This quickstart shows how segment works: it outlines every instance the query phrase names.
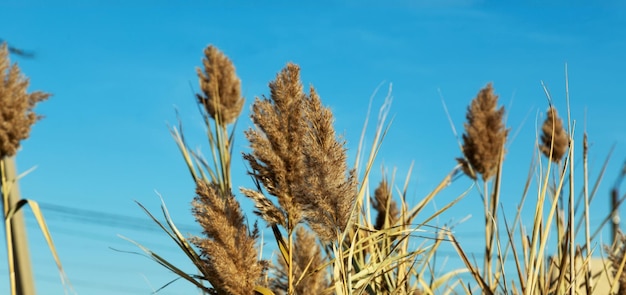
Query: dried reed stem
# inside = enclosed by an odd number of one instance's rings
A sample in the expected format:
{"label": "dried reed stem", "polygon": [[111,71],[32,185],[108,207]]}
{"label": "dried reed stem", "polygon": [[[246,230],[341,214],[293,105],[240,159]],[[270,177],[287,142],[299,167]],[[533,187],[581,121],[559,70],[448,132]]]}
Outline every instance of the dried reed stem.
{"label": "dried reed stem", "polygon": [[[204,51],[205,56],[203,60],[204,69],[196,68],[202,93],[196,94],[197,99],[203,118],[208,130],[207,134],[211,150],[211,155],[216,168],[212,169],[205,165],[213,183],[220,184],[220,194],[225,196],[231,193],[232,189],[230,170],[231,160],[231,148],[233,137],[228,135],[227,126],[235,121],[241,112],[244,102],[241,96],[240,81],[236,74],[234,66],[230,59],[214,46],[208,46]],[[182,137],[182,125],[180,135],[173,133],[185,155],[189,153]],[[206,160],[195,153],[191,153],[197,162],[205,164]],[[210,119],[215,120],[215,126],[211,127]],[[192,170],[192,175],[197,179],[196,171]],[[192,169],[192,163],[189,168]]]}
{"label": "dried reed stem", "polygon": [[40,91],[28,93],[29,80],[21,72],[17,64],[11,65],[9,58],[9,50],[6,43],[0,45],[0,179],[0,183],[5,234],[7,250],[8,268],[11,294],[32,291],[31,282],[27,281],[29,275],[22,269],[30,267],[29,265],[20,265],[20,262],[27,262],[26,257],[21,251],[29,251],[25,249],[15,249],[16,245],[20,244],[24,246],[24,235],[23,220],[13,220],[17,216],[9,217],[9,212],[15,209],[17,199],[11,195],[15,190],[11,186],[16,184],[12,182],[16,179],[8,179],[9,172],[5,169],[9,159],[17,153],[21,141],[28,138],[32,125],[42,117],[35,114],[33,110],[37,103],[47,99],[51,95]]}
{"label": "dried reed stem", "polygon": [[[483,275],[487,280],[488,288],[493,288],[493,276],[491,272],[491,264],[494,233],[496,226],[499,190],[495,190],[492,197],[489,194],[487,182],[497,173],[505,154],[504,146],[509,130],[504,127],[504,107],[497,108],[498,97],[493,91],[492,83],[488,83],[486,87],[482,89],[472,101],[467,111],[462,150],[465,157],[457,159],[466,175],[476,180],[478,174],[482,175],[484,192],[483,198],[486,229],[485,235],[486,243]],[[500,176],[498,175],[496,185],[498,185]]]}

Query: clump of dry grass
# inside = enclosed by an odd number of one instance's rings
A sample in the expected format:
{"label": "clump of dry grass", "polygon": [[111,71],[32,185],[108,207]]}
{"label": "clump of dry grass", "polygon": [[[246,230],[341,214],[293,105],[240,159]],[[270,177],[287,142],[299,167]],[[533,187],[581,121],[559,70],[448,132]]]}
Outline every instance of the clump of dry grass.
{"label": "clump of dry grass", "polygon": [[[498,98],[491,83],[482,89],[468,107],[460,163],[435,189],[411,208],[406,202],[408,178],[396,201],[392,187],[385,178],[380,182],[373,195],[369,197],[368,174],[387,129],[380,122],[361,183],[357,182],[358,158],[354,170],[347,166],[345,141],[335,134],[332,112],[323,105],[313,86],[307,94],[300,80],[300,68],[290,62],[269,85],[270,97],[255,98],[250,116],[255,126],[245,132],[252,152],[243,154],[257,188],[239,190],[255,203],[255,212],[272,228],[280,255],[271,278],[266,271],[267,263],[257,259],[257,230],[246,225],[240,208],[231,191],[229,168],[232,136],[225,127],[236,120],[241,111],[240,82],[229,59],[211,45],[205,51],[204,72],[198,70],[203,94],[196,95],[207,126],[215,120],[215,130],[208,133],[215,167],[211,170],[207,161],[189,150],[181,134],[174,133],[197,186],[197,195],[193,203],[193,214],[204,229],[204,236],[190,239],[202,253],[198,256],[167,219],[174,238],[203,274],[199,279],[172,267],[168,267],[203,290],[219,294],[323,294],[434,294],[441,290],[452,293],[455,286],[461,286],[469,294],[471,287],[463,281],[455,281],[454,277],[463,272],[470,272],[483,294],[514,293],[535,294],[563,294],[578,282],[574,258],[584,259],[582,251],[572,251],[575,239],[572,200],[567,232],[558,233],[559,250],[553,261],[547,258],[547,242],[566,174],[559,174],[552,203],[546,201],[548,177],[540,179],[531,234],[525,232],[518,213],[512,227],[504,220],[509,244],[499,234],[498,208],[505,146],[509,130],[504,126],[504,107],[498,107]],[[482,179],[482,184],[475,182],[483,198],[486,230],[483,274],[469,259],[448,227],[438,229],[431,245],[424,243],[416,246],[410,240],[423,225],[413,221],[435,197],[452,182],[460,168],[473,180]],[[563,129],[563,122],[551,107],[544,123],[540,150],[553,161],[548,162],[547,176],[552,162],[559,163],[565,156],[566,162],[572,157],[573,141]],[[467,268],[439,275],[433,271],[438,247],[447,235]],[[509,252],[514,260],[518,285],[507,278],[504,271]],[[465,192],[425,219],[424,224],[436,218],[464,197]],[[519,227],[522,242],[514,242],[515,227]],[[384,123],[387,112],[384,106],[379,120]],[[213,289],[204,287],[202,280],[209,280]],[[587,290],[591,290],[591,279],[585,279]],[[573,179],[570,179],[570,200],[573,193]],[[623,254],[610,259],[622,261]],[[585,213],[589,204],[585,193]],[[529,178],[524,191],[524,198],[530,182]],[[370,211],[376,214],[374,223]],[[156,260],[167,266],[158,256]],[[568,172],[573,175],[573,165]]]}
{"label": "clump of dry grass", "polygon": [[501,156],[504,152],[504,145],[509,131],[504,126],[503,120],[504,114],[504,107],[497,108],[498,96],[494,94],[492,85],[490,82],[486,87],[482,89],[471,103],[467,111],[465,127],[466,132],[463,136],[463,150],[464,158],[457,159],[462,165],[463,170],[471,179],[476,179],[478,174],[482,175],[483,180],[486,181],[495,175]]}
{"label": "clump of dry grass", "polygon": [[234,66],[230,59],[214,46],[208,46],[204,51],[205,57],[202,61],[204,66],[204,70],[197,68],[197,72],[199,79],[199,83],[203,93],[201,94],[196,94],[198,101],[205,109],[208,114],[219,124],[225,125],[234,122],[241,112],[245,100],[241,97],[240,80],[236,74]]}
{"label": "clump of dry grass", "polygon": [[[316,241],[316,237],[303,227],[296,228],[296,235],[294,245],[294,257],[293,261],[295,268],[293,274],[297,281],[295,284],[295,294],[329,294],[328,289],[330,285],[327,277],[328,273],[325,267],[325,263],[320,246]],[[284,259],[279,259],[278,264],[275,268],[276,272],[276,277],[272,282],[271,287],[274,292],[280,294],[287,294],[288,290],[288,267]]]}
{"label": "clump of dry grass", "polygon": [[51,95],[40,91],[27,93],[27,89],[29,84],[29,80],[23,76],[17,64],[10,65],[9,52],[5,43],[0,46],[0,106],[0,147],[0,158],[9,157],[15,155],[19,147],[21,141],[29,137],[31,126],[42,117],[35,114],[33,110],[36,104],[47,99]]}
{"label": "clump of dry grass", "polygon": [[569,138],[563,127],[563,123],[556,110],[554,107],[550,107],[547,112],[547,116],[542,126],[542,130],[540,150],[544,155],[555,163],[559,163],[567,151],[569,144]]}
{"label": "clump of dry grass", "polygon": [[210,282],[217,294],[254,294],[254,289],[262,278],[265,268],[264,262],[257,260],[256,240],[259,234],[256,225],[252,231],[244,224],[244,217],[239,205],[232,194],[224,198],[218,194],[219,188],[216,184],[209,184],[199,181],[197,185],[196,196],[193,202],[193,213],[198,223],[202,226],[204,237],[194,237],[190,240],[200,249],[204,263],[202,267],[206,269],[207,280]]}

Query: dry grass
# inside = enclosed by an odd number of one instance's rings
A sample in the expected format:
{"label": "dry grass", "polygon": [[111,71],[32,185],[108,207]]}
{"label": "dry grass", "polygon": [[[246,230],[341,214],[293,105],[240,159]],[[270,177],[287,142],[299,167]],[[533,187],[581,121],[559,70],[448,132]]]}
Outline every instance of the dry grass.
{"label": "dry grass", "polygon": [[565,154],[569,145],[569,139],[563,127],[562,119],[558,115],[556,110],[554,107],[550,107],[547,112],[547,116],[542,127],[541,143],[540,148],[541,152],[555,163],[559,163]]}
{"label": "dry grass", "polygon": [[[492,271],[493,265],[494,240],[496,239],[499,200],[500,192],[501,169],[504,158],[506,141],[509,130],[504,127],[504,107],[497,108],[498,97],[494,92],[493,86],[490,82],[486,87],[482,89],[472,101],[467,111],[462,150],[464,158],[457,158],[464,173],[474,180],[480,175],[483,181],[481,196],[484,204],[485,232],[485,251],[482,277],[479,281],[483,289],[488,288],[490,293],[494,292],[499,278],[497,274]],[[496,268],[501,268],[502,264],[498,264]],[[495,180],[490,181],[495,175]],[[491,184],[493,189],[488,189]]]}
{"label": "dry grass", "polygon": [[504,145],[508,132],[504,125],[503,119],[504,115],[504,107],[497,108],[498,96],[494,94],[492,84],[488,84],[485,88],[482,89],[471,103],[467,112],[465,127],[466,132],[463,136],[463,153],[465,157],[457,159],[462,165],[463,170],[470,178],[477,179],[477,173],[481,175],[483,180],[487,181],[495,175],[500,162],[501,155],[504,154]]}
{"label": "dry grass", "polygon": [[215,289],[218,294],[253,294],[254,287],[260,282],[265,268],[264,261],[258,261],[256,246],[259,233],[257,228],[250,229],[246,226],[243,214],[238,203],[233,195],[225,196],[219,196],[219,187],[214,184],[208,184],[198,181],[196,192],[197,196],[192,204],[193,212],[197,222],[202,226],[204,237],[195,237],[190,240],[200,249],[204,264],[202,267],[206,269],[207,279]]}
{"label": "dry grass", "polygon": [[10,48],[5,44],[0,44],[0,195],[2,199],[2,208],[7,254],[8,274],[11,294],[35,294],[35,285],[32,276],[24,219],[21,209],[29,205],[56,263],[65,292],[71,291],[72,287],[64,272],[45,220],[37,202],[29,199],[22,199],[19,193],[18,186],[19,178],[14,159],[19,149],[21,141],[28,138],[32,125],[40,119],[40,115],[35,114],[34,109],[37,104],[47,99],[51,95],[40,91],[28,93],[29,80],[21,72],[17,64],[11,65],[9,57]]}
{"label": "dry grass", "polygon": [[197,72],[202,93],[196,95],[199,103],[203,106],[208,114],[221,125],[225,125],[233,123],[239,115],[244,104],[244,100],[241,96],[240,80],[236,74],[234,65],[227,56],[226,56],[214,46],[208,46],[204,51],[205,57],[203,61],[204,71],[198,67]]}
{"label": "dry grass", "polygon": [[[319,244],[316,240],[316,236],[304,227],[297,227],[294,245],[294,259],[293,257],[294,270],[293,275],[296,279],[294,286],[294,292],[297,294],[328,294],[330,285],[328,278],[328,273],[324,264],[326,263]],[[274,268],[275,276],[271,285],[273,291],[278,294],[287,294],[289,290],[288,266],[284,259],[278,259],[278,265]]]}
{"label": "dry grass", "polygon": [[[498,107],[498,98],[491,83],[480,90],[467,109],[460,163],[413,207],[407,201],[410,171],[402,187],[395,184],[395,174],[383,176],[374,190],[370,190],[370,173],[388,129],[389,93],[381,109],[373,140],[368,148],[363,141],[366,123],[354,166],[348,166],[345,141],[335,133],[331,110],[323,105],[313,86],[306,93],[300,78],[300,67],[290,62],[269,84],[269,96],[257,97],[252,105],[251,119],[253,127],[245,131],[251,149],[243,155],[256,187],[238,189],[247,199],[239,200],[232,193],[230,170],[233,130],[228,128],[239,116],[244,99],[240,97],[240,82],[229,59],[213,46],[205,49],[204,72],[198,70],[202,92],[197,97],[208,131],[212,162],[189,149],[182,133],[182,124],[172,132],[197,186],[197,195],[193,203],[193,214],[204,229],[203,236],[187,239],[179,233],[164,209],[168,227],[151,216],[175,241],[197,267],[200,277],[185,272],[145,248],[153,259],[210,294],[458,294],[574,294],[577,289],[590,293],[595,289],[590,263],[594,238],[589,229],[589,205],[596,190],[589,192],[586,144],[583,150],[584,176],[583,195],[584,211],[582,216],[575,215],[574,193],[573,134],[569,115],[567,133],[554,107],[549,108],[517,212],[512,222],[499,211],[505,149],[509,129],[505,127],[503,107]],[[482,270],[467,254],[462,244],[447,226],[439,227],[429,225],[470,192],[471,188],[442,205],[433,213],[425,215],[426,209],[456,178],[461,171],[471,178],[483,203],[486,229]],[[262,251],[256,228],[249,228],[238,202],[253,201],[255,212],[272,231],[278,256],[270,265],[259,258]],[[442,273],[436,260],[442,243],[449,243],[455,248],[465,267]],[[530,191],[534,180],[532,175],[536,175],[536,206],[529,209],[533,218],[528,226],[521,221],[523,203]],[[615,270],[623,265],[623,248],[615,248],[610,257]],[[585,243],[577,245],[576,233],[579,226],[585,225]],[[622,273],[613,271],[611,277],[615,283]],[[458,275],[467,272],[472,279],[460,280]],[[556,245],[550,245],[550,235],[556,236]],[[550,160],[542,164],[540,153]],[[512,265],[517,272],[506,273]],[[594,188],[602,178],[602,171]],[[513,265],[504,262],[513,259]]]}

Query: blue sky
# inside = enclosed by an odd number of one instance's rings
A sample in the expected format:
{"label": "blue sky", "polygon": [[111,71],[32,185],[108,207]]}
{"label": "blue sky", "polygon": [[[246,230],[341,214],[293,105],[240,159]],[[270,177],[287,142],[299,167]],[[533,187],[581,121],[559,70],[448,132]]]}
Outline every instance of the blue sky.
{"label": "blue sky", "polygon": [[[374,109],[381,105],[389,83],[393,83],[392,128],[384,143],[373,180],[380,179],[380,164],[398,169],[398,178],[403,178],[413,160],[415,164],[408,197],[415,202],[431,190],[453,167],[460,152],[440,100],[443,95],[457,130],[461,133],[467,105],[479,90],[491,81],[507,110],[507,124],[517,136],[508,147],[502,202],[510,217],[519,199],[535,144],[535,131],[548,105],[540,81],[545,81],[561,114],[565,111],[565,63],[568,67],[572,117],[576,120],[576,140],[581,141],[585,129],[591,141],[590,170],[595,179],[612,144],[617,144],[603,184],[593,205],[595,223],[606,213],[608,190],[626,157],[625,81],[626,9],[609,0],[598,4],[527,1],[525,5],[494,4],[490,1],[399,1],[383,2],[331,1],[298,5],[275,2],[261,6],[252,1],[218,5],[209,1],[187,1],[174,5],[162,0],[126,5],[124,1],[74,1],[26,2],[0,0],[0,37],[13,45],[36,53],[34,60],[11,56],[31,80],[31,89],[50,92],[55,95],[36,109],[46,118],[37,123],[17,159],[20,172],[37,165],[37,169],[20,182],[23,197],[40,201],[68,276],[79,294],[146,294],[176,277],[143,257],[117,252],[110,249],[138,250],[117,236],[121,233],[181,263],[183,268],[193,271],[166,236],[153,228],[133,200],[137,200],[158,213],[160,201],[155,191],[162,195],[175,221],[188,231],[198,230],[189,211],[194,187],[181,156],[168,131],[167,124],[176,122],[175,107],[179,110],[191,145],[206,150],[207,144],[192,92],[198,90],[195,68],[201,64],[202,51],[209,43],[217,46],[234,61],[247,102],[237,129],[235,155],[247,150],[247,143],[241,132],[249,126],[248,109],[255,96],[268,95],[267,84],[289,60],[301,65],[304,84],[314,84],[324,103],[334,111],[338,133],[343,134],[354,157],[370,97],[379,84],[382,90],[374,99]],[[39,294],[62,294],[62,289],[53,262],[32,217],[26,218]],[[470,251],[480,251],[481,201],[474,191],[436,222],[443,224],[472,214],[473,218],[456,227],[460,238]],[[436,199],[441,206],[469,187],[470,182],[462,177]],[[251,186],[242,160],[235,156],[232,169],[235,186]],[[159,294],[194,293],[191,287],[180,280]],[[6,259],[0,259],[0,273],[7,274]],[[8,279],[2,279],[0,290],[8,290]],[[243,206],[249,210],[250,203],[242,198]]]}

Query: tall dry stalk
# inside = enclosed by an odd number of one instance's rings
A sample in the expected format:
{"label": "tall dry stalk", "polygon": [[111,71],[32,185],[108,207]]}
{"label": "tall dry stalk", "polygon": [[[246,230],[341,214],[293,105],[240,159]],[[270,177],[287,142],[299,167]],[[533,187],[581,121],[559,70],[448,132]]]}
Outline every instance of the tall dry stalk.
{"label": "tall dry stalk", "polygon": [[216,166],[211,172],[212,182],[220,185],[221,193],[225,195],[229,194],[232,186],[231,181],[230,165],[232,152],[232,137],[228,136],[227,126],[234,123],[241,112],[244,102],[241,93],[240,80],[236,74],[234,65],[231,60],[214,46],[208,46],[204,51],[205,56],[202,61],[204,69],[197,68],[200,87],[203,92],[196,95],[198,102],[202,107],[202,112],[207,128],[211,126],[208,116],[215,121],[215,129],[208,133],[213,160]]}
{"label": "tall dry stalk", "polygon": [[[570,141],[568,135],[563,126],[562,120],[553,106],[550,106],[547,112],[547,115],[541,128],[542,132],[540,139],[539,149],[547,159],[551,161],[558,166],[568,150]],[[558,251],[557,258],[557,265],[562,266],[558,269],[565,267],[565,264],[560,262],[565,256],[571,258],[567,262],[570,268],[574,267],[575,263],[575,254],[572,248],[575,244],[570,242],[574,233],[568,226],[566,229],[566,221],[565,202],[562,197],[558,199],[558,209],[556,212],[557,240],[561,242],[557,246]],[[551,191],[554,191],[553,195],[557,195],[555,191],[557,187],[557,183],[556,179],[561,179],[567,170],[563,168],[553,170],[558,176],[553,176],[553,181],[551,185]],[[567,224],[572,224],[573,210],[568,210],[567,219]],[[570,274],[574,269],[569,269]],[[574,204],[570,200],[569,204]],[[566,238],[565,235],[571,235]]]}
{"label": "tall dry stalk", "polygon": [[27,249],[21,247],[27,247],[27,244],[18,245],[26,242],[26,231],[22,213],[17,214],[19,196],[16,195],[17,179],[12,157],[16,154],[22,140],[28,138],[31,127],[40,117],[33,110],[36,104],[48,98],[49,94],[39,92],[27,93],[29,80],[23,76],[17,64],[10,65],[9,54],[6,44],[1,44],[0,49],[0,183],[7,253],[7,257],[11,294],[35,294],[33,277],[30,271],[31,267]]}
{"label": "tall dry stalk", "polygon": [[280,250],[287,265],[288,275],[288,294],[294,294],[293,235],[298,224],[305,221],[323,242],[336,242],[348,223],[356,197],[356,173],[347,169],[344,142],[335,136],[332,114],[328,108],[322,106],[319,97],[312,86],[309,95],[305,94],[300,80],[299,67],[290,63],[279,73],[274,81],[270,83],[270,98],[256,99],[253,105],[251,117],[256,129],[249,129],[246,134],[253,152],[244,156],[251,168],[251,174],[270,194],[277,198],[278,207],[260,193],[245,189],[241,191],[255,201],[260,217],[276,216],[265,221],[274,227],[274,233],[278,234],[276,226],[281,224],[287,232],[287,242],[277,235],[277,241],[286,247]]}
{"label": "tall dry stalk", "polygon": [[[178,127],[171,127],[170,131],[183,156],[193,180],[196,184],[196,196],[192,204],[192,211],[197,221],[204,229],[202,236],[193,236],[189,238],[182,235],[171,219],[164,204],[162,208],[166,222],[162,222],[151,214],[146,208],[139,204],[148,216],[163,229],[195,266],[200,275],[192,274],[184,271],[154,252],[131,240],[155,261],[194,285],[204,292],[211,294],[272,294],[262,281],[268,264],[258,258],[257,240],[259,233],[255,225],[252,229],[247,225],[239,204],[232,194],[231,167],[232,150],[234,138],[233,133],[229,133],[229,126],[234,124],[241,112],[244,100],[241,96],[240,81],[236,74],[234,66],[229,58],[214,46],[211,45],[204,49],[203,68],[196,69],[201,90],[196,97],[200,112],[206,126],[211,158],[211,162],[204,158],[201,152],[191,150],[184,137],[180,120]],[[210,287],[205,286],[205,282],[210,282]],[[195,244],[196,248],[190,245]]]}
{"label": "tall dry stalk", "polygon": [[34,285],[30,272],[31,266],[28,257],[28,251],[26,241],[26,231],[21,210],[26,203],[30,206],[56,262],[64,287],[71,289],[63,270],[45,221],[37,203],[33,200],[21,199],[19,195],[17,174],[15,170],[14,158],[19,148],[21,141],[28,138],[32,125],[42,117],[34,112],[35,106],[40,102],[45,100],[51,95],[40,91],[28,93],[29,80],[22,74],[17,64],[11,65],[9,58],[9,51],[6,44],[0,44],[0,183],[7,252],[7,257],[11,294],[35,294]]}
{"label": "tall dry stalk", "polygon": [[[495,282],[492,270],[492,260],[494,248],[494,241],[497,222],[497,210],[499,202],[500,170],[505,152],[504,147],[509,130],[504,126],[504,107],[497,107],[498,96],[494,94],[492,84],[490,83],[481,90],[468,108],[466,119],[462,150],[465,157],[458,159],[465,174],[475,180],[479,174],[483,181],[483,200],[486,231],[485,235],[486,245],[484,259],[483,275],[492,293],[495,289]],[[489,180],[496,175],[494,183],[494,191],[490,196],[488,186]]]}
{"label": "tall dry stalk", "polygon": [[229,133],[228,126],[233,125],[240,114],[245,100],[241,95],[240,82],[232,62],[226,55],[211,44],[204,49],[203,68],[196,69],[202,92],[195,95],[206,129],[212,163],[206,160],[199,151],[193,151],[185,140],[180,119],[178,128],[171,126],[170,131],[182,154],[194,181],[202,180],[206,182],[218,184],[220,188],[220,193],[226,196],[230,194],[232,187],[231,175],[230,171],[234,133]]}
{"label": "tall dry stalk", "polygon": [[[506,231],[506,245],[501,250],[500,246],[505,240],[499,238],[497,230],[495,237],[500,268],[493,269],[493,281],[497,286],[493,286],[488,277],[481,273],[462,249],[461,245],[453,235],[449,235],[456,250],[484,294],[582,294],[590,294],[604,288],[599,282],[606,282],[608,271],[598,270],[597,263],[592,257],[594,239],[611,216],[608,216],[594,233],[590,234],[589,224],[590,204],[600,183],[608,161],[603,166],[595,184],[589,189],[587,165],[588,150],[586,133],[583,137],[583,189],[580,200],[585,209],[580,217],[575,216],[577,203],[575,204],[574,166],[572,162],[574,157],[573,122],[569,115],[569,94],[568,97],[568,124],[567,133],[555,109],[550,106],[547,117],[541,128],[542,133],[537,136],[537,146],[513,224],[504,217],[504,227]],[[520,219],[524,202],[533,182],[533,173],[537,176],[537,190],[530,227],[528,231]],[[513,259],[516,279],[511,281],[505,279],[504,262],[509,255]],[[585,241],[583,245],[577,243],[575,232],[583,223],[585,227]],[[541,164],[542,152],[548,159],[547,164]],[[568,201],[563,201],[563,192],[569,193]],[[616,283],[621,274],[618,272],[613,274]],[[556,241],[556,248],[549,246],[552,240]],[[607,294],[608,290],[603,290],[593,294]],[[465,292],[470,294],[474,290],[467,288]],[[626,260],[622,259],[619,264],[621,268]],[[544,86],[549,101],[552,101],[547,90]],[[498,175],[495,180],[496,188],[498,181]],[[489,244],[484,248],[488,252]],[[569,189],[564,189],[566,182]],[[469,175],[476,178],[477,174]]]}

